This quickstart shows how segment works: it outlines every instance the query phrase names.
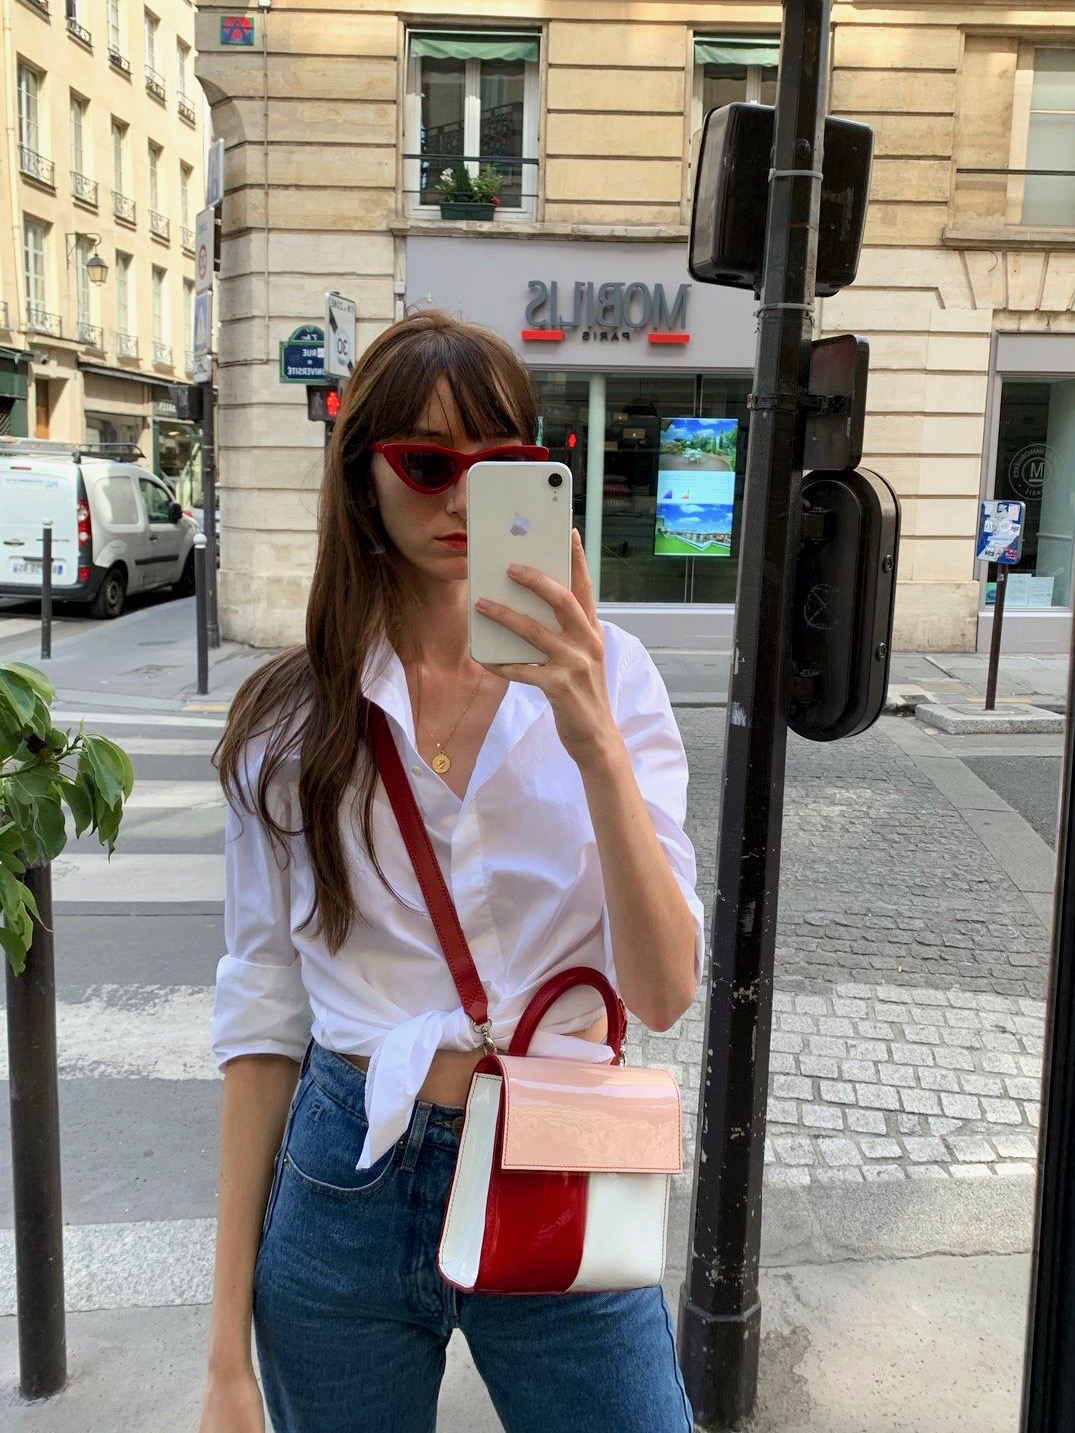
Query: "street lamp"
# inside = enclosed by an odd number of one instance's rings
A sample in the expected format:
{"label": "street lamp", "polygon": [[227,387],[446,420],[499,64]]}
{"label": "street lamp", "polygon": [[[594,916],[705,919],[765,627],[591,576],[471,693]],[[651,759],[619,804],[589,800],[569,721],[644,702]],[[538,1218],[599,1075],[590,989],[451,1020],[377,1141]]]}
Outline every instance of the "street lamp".
{"label": "street lamp", "polygon": [[99,287],[106,282],[110,266],[97,254],[97,247],[101,241],[101,237],[95,234],[76,232],[66,236],[68,240],[67,261],[70,263],[79,244],[85,241],[93,245],[94,251],[86,262],[85,267],[90,282]]}

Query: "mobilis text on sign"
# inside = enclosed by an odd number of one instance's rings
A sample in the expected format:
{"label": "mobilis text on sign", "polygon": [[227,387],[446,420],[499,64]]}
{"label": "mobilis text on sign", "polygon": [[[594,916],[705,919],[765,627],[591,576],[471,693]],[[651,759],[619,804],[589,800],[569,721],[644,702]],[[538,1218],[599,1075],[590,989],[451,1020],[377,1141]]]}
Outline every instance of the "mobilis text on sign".
{"label": "mobilis text on sign", "polygon": [[680,284],[671,299],[663,283],[621,282],[594,283],[577,281],[562,295],[557,281],[529,280],[528,285],[530,296],[525,309],[525,328],[520,336],[527,341],[563,341],[567,333],[577,333],[582,341],[628,342],[645,332],[649,343],[686,344],[691,336],[686,327],[690,284]]}

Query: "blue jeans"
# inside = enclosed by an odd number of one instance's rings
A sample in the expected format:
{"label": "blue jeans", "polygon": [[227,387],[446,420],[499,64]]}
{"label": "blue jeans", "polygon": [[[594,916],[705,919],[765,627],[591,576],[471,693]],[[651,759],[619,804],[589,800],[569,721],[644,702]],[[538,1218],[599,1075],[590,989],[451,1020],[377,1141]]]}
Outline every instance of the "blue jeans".
{"label": "blue jeans", "polygon": [[354,1168],[366,1133],[363,1072],[346,1060],[314,1044],[303,1065],[270,1193],[255,1274],[254,1326],[264,1392],[275,1433],[433,1433],[448,1340],[453,1329],[461,1329],[507,1433],[692,1433],[691,1415],[676,1360],[671,1322],[660,1287],[625,1292],[541,1297],[459,1293],[440,1278],[434,1262],[458,1147],[461,1110],[418,1102],[407,1134],[367,1171]]}

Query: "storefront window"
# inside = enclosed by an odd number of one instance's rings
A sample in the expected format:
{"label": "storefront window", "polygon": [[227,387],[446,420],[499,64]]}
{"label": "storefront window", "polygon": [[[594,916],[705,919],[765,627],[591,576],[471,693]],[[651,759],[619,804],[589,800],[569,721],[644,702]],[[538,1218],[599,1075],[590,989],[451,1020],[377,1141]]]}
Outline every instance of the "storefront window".
{"label": "storefront window", "polygon": [[[612,603],[733,603],[746,451],[747,398],[752,380],[746,375],[697,375],[685,372],[640,373],[622,371],[605,376],[605,431],[592,439],[588,430],[590,376],[584,372],[535,372],[544,441],[554,459],[572,468],[575,523],[585,533],[588,455],[591,440],[602,443],[604,473],[600,517],[600,599]],[[677,524],[696,524],[684,543],[657,542],[659,518],[663,530],[673,509]],[[699,550],[695,557],[658,552],[654,548],[693,546]],[[706,429],[688,420],[698,419],[732,420]]]}
{"label": "storefront window", "polygon": [[140,418],[100,412],[86,412],[86,439],[88,444],[113,448],[118,458],[122,448],[140,449],[145,454],[143,439],[143,423]]}
{"label": "storefront window", "polygon": [[197,426],[175,419],[164,418],[155,420],[155,470],[172,488],[179,502],[185,510],[202,507],[203,485],[201,434]]}
{"label": "storefront window", "polygon": [[[1050,379],[1005,379],[1002,388],[994,498],[1023,501],[1027,508],[1022,560],[1009,570],[1006,608],[1065,608],[1071,606],[1073,546],[1075,542],[1075,376]],[[986,603],[994,601],[996,570],[989,566]]]}

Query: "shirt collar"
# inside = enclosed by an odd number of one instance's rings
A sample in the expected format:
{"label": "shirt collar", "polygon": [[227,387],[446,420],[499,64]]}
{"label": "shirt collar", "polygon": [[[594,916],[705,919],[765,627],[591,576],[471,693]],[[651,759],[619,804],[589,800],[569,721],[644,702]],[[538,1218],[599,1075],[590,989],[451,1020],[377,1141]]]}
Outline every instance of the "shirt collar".
{"label": "shirt collar", "polygon": [[[468,790],[470,795],[499,768],[511,750],[542,714],[548,711],[548,700],[539,688],[511,681],[482,746]],[[417,746],[413,715],[405,671],[399,657],[389,643],[369,654],[362,683],[364,695],[393,719],[413,749]]]}

